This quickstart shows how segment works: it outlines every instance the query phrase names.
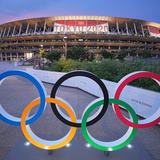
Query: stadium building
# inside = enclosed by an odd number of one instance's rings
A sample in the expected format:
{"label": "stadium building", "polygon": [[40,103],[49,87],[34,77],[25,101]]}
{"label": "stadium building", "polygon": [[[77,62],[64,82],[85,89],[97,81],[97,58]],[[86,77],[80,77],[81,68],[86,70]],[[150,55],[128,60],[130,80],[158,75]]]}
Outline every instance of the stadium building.
{"label": "stadium building", "polygon": [[160,52],[160,24],[141,20],[134,19],[113,17],[103,16],[52,16],[54,17],[37,18],[20,20],[7,23],[0,25],[0,60],[6,61],[9,60],[23,59],[27,59],[31,58],[34,54],[38,53],[42,46],[46,52],[54,50],[60,50],[65,52],[65,49],[74,46],[81,46],[86,48],[90,50],[97,51],[103,49],[108,51],[114,54],[121,50],[140,49],[144,50],[145,49],[155,51],[156,54]]}

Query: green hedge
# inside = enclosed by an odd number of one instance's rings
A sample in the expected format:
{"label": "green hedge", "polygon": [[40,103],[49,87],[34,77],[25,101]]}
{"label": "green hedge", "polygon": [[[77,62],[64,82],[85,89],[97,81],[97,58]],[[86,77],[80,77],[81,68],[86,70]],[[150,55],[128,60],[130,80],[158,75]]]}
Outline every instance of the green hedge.
{"label": "green hedge", "polygon": [[[159,74],[160,74],[160,65],[158,64],[146,64],[146,63],[141,61],[137,62],[127,61],[123,61],[112,59],[105,59],[98,63],[94,61],[90,62],[86,61],[83,61],[81,62],[69,59],[65,60],[61,60],[53,62],[49,70],[61,72],[68,72],[74,70],[86,70],[91,72],[95,74],[99,77],[103,79],[104,79],[117,82],[123,77],[129,73],[135,71],[141,71],[139,70],[150,71]],[[144,88],[149,89],[156,91],[160,91],[160,87],[158,87],[158,85],[150,79],[146,79],[140,78],[142,79],[135,80],[131,85]]]}

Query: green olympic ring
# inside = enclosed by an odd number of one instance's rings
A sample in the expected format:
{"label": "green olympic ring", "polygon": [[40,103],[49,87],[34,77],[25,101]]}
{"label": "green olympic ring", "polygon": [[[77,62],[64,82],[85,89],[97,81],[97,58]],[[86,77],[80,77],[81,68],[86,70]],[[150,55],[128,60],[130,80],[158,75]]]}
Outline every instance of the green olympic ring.
{"label": "green olympic ring", "polygon": [[[96,102],[92,103],[84,113],[82,120],[82,132],[85,139],[92,147],[98,149],[98,150],[107,151],[111,151],[118,150],[123,148],[129,144],[131,143],[131,142],[134,138],[137,132],[137,129],[132,127],[129,127],[129,128],[125,134],[119,139],[112,142],[103,142],[98,140],[91,136],[87,129],[87,125],[86,127],[87,120],[91,112],[93,111],[104,103],[104,100],[100,98],[101,99],[96,100]],[[121,106],[127,110],[130,114],[130,116],[132,120],[132,122],[137,123],[138,123],[138,118],[135,112],[130,105],[123,101],[116,99],[109,99],[109,103],[112,104],[117,104]]]}

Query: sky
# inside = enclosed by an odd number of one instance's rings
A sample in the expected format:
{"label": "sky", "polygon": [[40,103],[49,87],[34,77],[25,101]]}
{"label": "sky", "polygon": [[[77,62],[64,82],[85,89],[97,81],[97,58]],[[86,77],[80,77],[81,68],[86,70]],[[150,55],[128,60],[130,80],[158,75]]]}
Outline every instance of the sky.
{"label": "sky", "polygon": [[142,20],[152,21],[160,23],[160,0],[0,0],[0,24],[2,24],[11,21],[22,19],[37,17],[57,16],[72,15],[80,15],[109,16],[122,17],[131,18],[144,19]]}

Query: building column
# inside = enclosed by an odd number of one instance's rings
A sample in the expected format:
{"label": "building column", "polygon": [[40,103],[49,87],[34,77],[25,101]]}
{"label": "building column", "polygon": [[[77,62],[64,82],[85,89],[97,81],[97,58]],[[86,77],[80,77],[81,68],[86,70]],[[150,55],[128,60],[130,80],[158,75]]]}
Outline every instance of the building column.
{"label": "building column", "polygon": [[7,36],[8,38],[10,31],[10,26],[8,30]]}
{"label": "building column", "polygon": [[135,35],[137,35],[137,30],[135,22],[134,25]]}
{"label": "building column", "polygon": [[6,28],[5,27],[2,37],[4,37],[6,32]]}
{"label": "building column", "polygon": [[29,26],[29,24],[27,24],[26,32],[26,36],[28,34]]}
{"label": "building column", "polygon": [[2,27],[0,34],[0,37],[2,37],[3,29]]}
{"label": "building column", "polygon": [[12,53],[10,53],[10,59],[12,62]]}
{"label": "building column", "polygon": [[18,36],[20,36],[22,28],[22,25],[20,25]]}
{"label": "building column", "polygon": [[36,34],[37,28],[37,22],[35,25],[34,34]]}
{"label": "building column", "polygon": [[127,22],[125,22],[127,35],[129,35],[129,31]]}
{"label": "building column", "polygon": [[12,34],[13,37],[15,33],[16,26],[14,26]]}
{"label": "building column", "polygon": [[116,24],[118,35],[120,33],[119,28],[119,23],[117,21]]}
{"label": "building column", "polygon": [[46,21],[44,24],[43,35],[45,33],[46,27]]}
{"label": "building column", "polygon": [[7,53],[5,53],[5,61],[7,61]]}
{"label": "building column", "polygon": [[145,35],[143,25],[141,23],[142,34],[144,38]]}

